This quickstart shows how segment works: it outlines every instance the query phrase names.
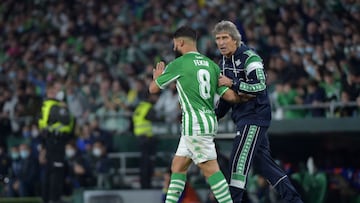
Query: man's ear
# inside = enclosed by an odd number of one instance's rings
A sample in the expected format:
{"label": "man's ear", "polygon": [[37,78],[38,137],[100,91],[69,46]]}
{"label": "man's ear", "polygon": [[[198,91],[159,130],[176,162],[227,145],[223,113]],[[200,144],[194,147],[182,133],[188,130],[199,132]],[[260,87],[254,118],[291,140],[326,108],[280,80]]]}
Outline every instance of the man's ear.
{"label": "man's ear", "polygon": [[179,42],[180,46],[183,47],[185,43],[185,40],[184,39],[180,39]]}

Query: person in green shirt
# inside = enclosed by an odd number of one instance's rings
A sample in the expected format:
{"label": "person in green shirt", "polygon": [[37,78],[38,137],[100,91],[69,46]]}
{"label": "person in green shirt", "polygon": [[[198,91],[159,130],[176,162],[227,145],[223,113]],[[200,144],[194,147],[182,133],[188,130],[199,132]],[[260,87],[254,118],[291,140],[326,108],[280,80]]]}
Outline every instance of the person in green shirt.
{"label": "person in green shirt", "polygon": [[313,157],[309,157],[307,161],[306,166],[307,170],[292,174],[292,176],[293,180],[298,182],[302,187],[305,193],[305,202],[312,203],[324,203],[326,199],[327,189],[328,180],[325,172],[318,170],[315,164],[314,159]]}
{"label": "person in green shirt", "polygon": [[197,51],[196,42],[196,31],[189,27],[183,26],[176,30],[173,36],[174,51],[178,52],[182,55],[169,63],[166,67],[164,62],[158,62],[153,73],[153,80],[150,84],[149,89],[150,93],[157,93],[162,89],[172,82],[176,81],[176,86],[182,111],[182,128],[180,141],[175,155],[173,159],[171,169],[172,173],[169,186],[166,197],[166,203],[176,203],[184,189],[186,181],[186,173],[189,166],[193,162],[199,167],[206,178],[215,196],[219,203],[233,203],[230,195],[228,185],[223,174],[220,170],[217,160],[217,156],[215,148],[214,137],[217,131],[218,125],[214,110],[214,102],[215,94],[219,95],[231,102],[240,102],[247,97],[246,95],[241,97],[235,92],[224,86],[218,86],[218,79],[220,75],[220,69],[217,64]]}

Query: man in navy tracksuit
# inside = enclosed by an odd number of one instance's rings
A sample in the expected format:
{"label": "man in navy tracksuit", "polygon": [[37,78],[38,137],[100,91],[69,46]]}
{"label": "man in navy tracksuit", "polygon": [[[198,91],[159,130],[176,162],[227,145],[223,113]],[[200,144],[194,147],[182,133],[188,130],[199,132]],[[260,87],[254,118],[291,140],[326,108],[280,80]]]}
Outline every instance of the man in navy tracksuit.
{"label": "man in navy tracksuit", "polygon": [[231,163],[230,167],[231,171],[229,180],[230,190],[234,203],[240,203],[245,189],[247,177],[250,168],[253,164],[255,170],[268,180],[271,185],[278,191],[282,199],[287,202],[298,203],[303,203],[295,188],[291,184],[289,179],[282,169],[275,163],[270,154],[269,142],[267,132],[271,119],[271,108],[266,86],[266,78],[262,60],[255,52],[242,43],[241,36],[233,23],[229,21],[222,21],[215,25],[213,32],[216,42],[218,48],[223,57],[220,63],[222,74],[219,79],[219,85],[224,85],[229,87],[241,94],[254,94],[256,97],[246,102],[238,104],[231,104],[221,99],[217,107],[216,112],[218,119],[222,118],[232,107],[231,117],[236,125],[236,136],[233,142],[233,147],[231,155]]}

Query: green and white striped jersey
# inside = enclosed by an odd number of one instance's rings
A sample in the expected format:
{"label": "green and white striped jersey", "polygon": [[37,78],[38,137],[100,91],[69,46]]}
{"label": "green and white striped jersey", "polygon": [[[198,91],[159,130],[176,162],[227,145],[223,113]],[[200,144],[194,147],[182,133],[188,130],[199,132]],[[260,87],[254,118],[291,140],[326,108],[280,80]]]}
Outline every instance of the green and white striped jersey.
{"label": "green and white striped jersey", "polygon": [[182,110],[182,135],[188,136],[195,135],[216,135],[218,125],[214,110],[214,100],[215,94],[223,95],[228,88],[224,86],[218,88],[218,80],[220,73],[220,69],[217,64],[205,56],[197,52],[189,52],[169,63],[166,67],[162,75],[157,78],[155,82],[162,90],[170,83],[176,81],[176,85]]}

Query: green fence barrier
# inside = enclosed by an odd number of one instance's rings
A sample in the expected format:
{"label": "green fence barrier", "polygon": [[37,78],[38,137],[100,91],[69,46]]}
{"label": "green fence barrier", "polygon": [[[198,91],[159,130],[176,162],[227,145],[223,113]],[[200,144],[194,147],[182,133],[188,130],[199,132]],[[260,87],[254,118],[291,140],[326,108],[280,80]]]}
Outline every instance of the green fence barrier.
{"label": "green fence barrier", "polygon": [[0,198],[0,203],[42,203],[42,201],[40,197],[21,197],[16,198]]}

